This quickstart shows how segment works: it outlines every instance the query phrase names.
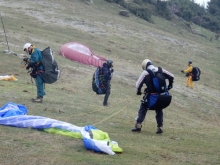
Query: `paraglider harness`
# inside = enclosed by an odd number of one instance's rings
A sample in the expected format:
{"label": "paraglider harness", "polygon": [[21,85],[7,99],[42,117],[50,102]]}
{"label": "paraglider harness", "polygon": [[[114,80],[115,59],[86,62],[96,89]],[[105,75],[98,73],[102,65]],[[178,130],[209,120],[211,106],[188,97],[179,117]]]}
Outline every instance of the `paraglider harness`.
{"label": "paraglider harness", "polygon": [[[55,82],[59,79],[60,73],[60,69],[59,71],[58,65],[56,61],[53,56],[53,51],[49,48],[51,47],[48,47],[41,51],[42,55],[42,60],[34,65],[30,65],[29,60],[28,58],[24,58],[22,62],[26,68],[26,69],[30,70],[28,72],[32,78],[36,78],[38,74],[39,75],[40,75],[43,80],[44,83],[51,84]],[[39,66],[41,66],[41,64],[44,68],[44,70],[39,69]]]}
{"label": "paraglider harness", "polygon": [[43,73],[44,71],[39,69],[39,67],[41,64],[39,61],[37,64],[33,65],[30,64],[28,58],[24,58],[21,63],[22,64],[24,64],[24,68],[26,66],[27,71],[28,69],[27,75],[28,73],[31,77],[32,78],[36,78],[37,76],[38,75],[42,75],[39,73]]}
{"label": "paraglider harness", "polygon": [[[103,67],[98,66],[96,70],[93,75],[92,80],[92,88],[95,93],[99,95],[101,95],[106,94],[107,90],[107,88],[111,88],[110,87],[106,79],[105,78],[104,74]],[[110,70],[111,76],[110,74],[111,78],[114,71],[113,67],[112,69],[113,65]]]}
{"label": "paraglider harness", "polygon": [[96,91],[96,94],[106,94],[107,87],[107,83],[104,77],[103,68],[104,67],[100,67],[101,66],[97,67],[97,68],[93,75],[92,82],[92,88],[95,93]]}
{"label": "paraglider harness", "polygon": [[[156,73],[149,69],[147,69],[148,72],[150,76],[151,80],[150,84],[146,86],[148,86],[149,87],[145,89],[145,94],[142,100],[141,99],[142,104],[150,110],[158,110],[166,108],[171,103],[172,97],[169,93],[167,88],[166,85],[165,77],[162,72],[162,68],[160,67],[158,67],[158,72],[156,72]],[[157,92],[154,92],[155,91]]]}
{"label": "paraglider harness", "polygon": [[201,72],[199,68],[197,67],[193,67],[192,74],[193,74],[192,81],[199,81],[200,80],[200,76]]}
{"label": "paraglider harness", "polygon": [[186,73],[186,77],[191,76],[192,76],[192,81],[199,81],[200,79],[201,72],[199,68],[197,67],[193,67],[192,72],[188,73]]}

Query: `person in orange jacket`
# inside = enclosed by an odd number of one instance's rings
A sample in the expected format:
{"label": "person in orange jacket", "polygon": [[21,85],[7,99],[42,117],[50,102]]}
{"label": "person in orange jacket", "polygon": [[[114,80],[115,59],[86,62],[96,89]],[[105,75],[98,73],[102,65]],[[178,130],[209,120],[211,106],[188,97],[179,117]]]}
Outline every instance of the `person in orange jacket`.
{"label": "person in orange jacket", "polygon": [[194,87],[194,82],[192,80],[192,71],[193,69],[192,62],[190,59],[188,62],[188,68],[184,70],[181,70],[182,73],[186,73],[187,74],[186,87],[190,87],[192,90]]}

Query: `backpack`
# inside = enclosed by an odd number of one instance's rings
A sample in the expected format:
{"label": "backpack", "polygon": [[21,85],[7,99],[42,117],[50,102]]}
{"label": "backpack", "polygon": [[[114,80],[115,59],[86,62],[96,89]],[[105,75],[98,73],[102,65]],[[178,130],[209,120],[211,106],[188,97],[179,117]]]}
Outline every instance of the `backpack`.
{"label": "backpack", "polygon": [[103,72],[103,68],[101,67],[97,67],[97,68],[93,75],[92,82],[92,88],[95,93],[96,91],[96,94],[106,94],[107,84],[106,80],[105,80]]}
{"label": "backpack", "polygon": [[201,72],[199,68],[197,67],[193,67],[192,72],[192,81],[199,81],[200,80],[200,76]]}
{"label": "backpack", "polygon": [[151,85],[147,85],[152,89],[148,89],[148,91],[143,98],[142,103],[145,106],[149,109],[152,110],[160,110],[165,108],[170,105],[172,98],[172,97],[169,93],[166,86],[166,82],[165,77],[162,72],[162,68],[160,67],[158,67],[158,72],[156,72],[156,73],[151,70],[147,69],[151,79]]}
{"label": "backpack", "polygon": [[51,84],[55,82],[59,79],[60,73],[60,69],[59,71],[58,65],[53,56],[53,53],[49,46],[48,48],[45,48],[42,52],[41,50],[42,56],[41,64],[44,66],[44,72],[42,74],[42,78],[45,84],[46,83]]}

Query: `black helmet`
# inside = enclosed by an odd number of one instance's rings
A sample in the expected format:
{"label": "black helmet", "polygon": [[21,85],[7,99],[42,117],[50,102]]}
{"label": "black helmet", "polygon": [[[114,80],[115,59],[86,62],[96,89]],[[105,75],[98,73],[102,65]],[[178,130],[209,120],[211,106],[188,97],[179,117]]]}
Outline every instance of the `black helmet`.
{"label": "black helmet", "polygon": [[192,60],[189,60],[188,63],[191,64],[192,64]]}
{"label": "black helmet", "polygon": [[109,59],[105,62],[110,66],[114,66],[111,64],[113,64],[113,60]]}

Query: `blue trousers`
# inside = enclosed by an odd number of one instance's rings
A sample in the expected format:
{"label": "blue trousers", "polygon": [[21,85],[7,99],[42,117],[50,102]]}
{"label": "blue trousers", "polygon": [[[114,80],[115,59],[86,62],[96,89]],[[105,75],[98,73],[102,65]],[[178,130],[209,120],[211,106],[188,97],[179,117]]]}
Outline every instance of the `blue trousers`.
{"label": "blue trousers", "polygon": [[35,79],[36,84],[37,88],[37,97],[39,97],[43,98],[44,94],[45,96],[44,87],[43,80],[41,74],[39,73]]}
{"label": "blue trousers", "polygon": [[[142,123],[144,120],[148,110],[145,106],[141,104],[139,109],[138,114],[137,123],[135,124],[142,124]],[[157,127],[162,127],[163,125],[163,111],[162,109],[160,110],[155,110],[156,114],[156,117]]]}

